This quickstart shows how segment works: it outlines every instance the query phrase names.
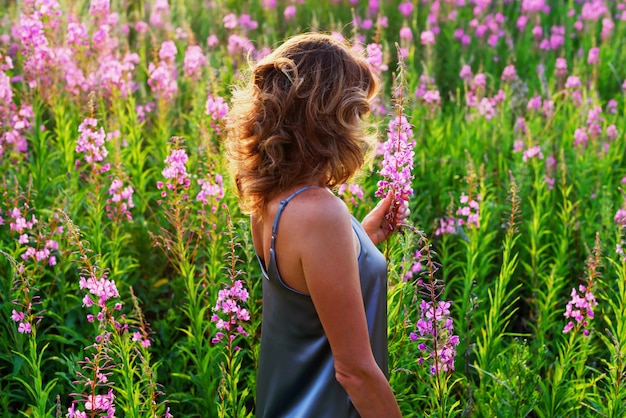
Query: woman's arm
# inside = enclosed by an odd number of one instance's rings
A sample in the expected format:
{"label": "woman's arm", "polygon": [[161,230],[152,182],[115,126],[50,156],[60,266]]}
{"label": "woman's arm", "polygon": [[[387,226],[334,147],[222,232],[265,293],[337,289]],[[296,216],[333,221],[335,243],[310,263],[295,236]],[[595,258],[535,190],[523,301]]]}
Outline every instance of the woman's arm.
{"label": "woman's arm", "polygon": [[336,378],[345,389],[362,417],[402,417],[388,381],[376,363],[371,348],[360,285],[355,237],[348,210],[339,199],[332,197],[305,207],[299,213],[299,235],[303,239],[296,240],[307,287],[329,340],[335,363]]}

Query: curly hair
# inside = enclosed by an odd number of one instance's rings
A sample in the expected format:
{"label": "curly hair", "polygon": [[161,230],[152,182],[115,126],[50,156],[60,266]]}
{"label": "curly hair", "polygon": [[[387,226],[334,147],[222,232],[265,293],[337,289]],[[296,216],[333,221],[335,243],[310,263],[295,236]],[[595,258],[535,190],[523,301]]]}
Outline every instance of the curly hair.
{"label": "curly hair", "polygon": [[233,90],[231,109],[226,118],[226,150],[232,174],[235,180],[242,210],[246,213],[261,216],[268,201],[280,193],[296,185],[314,181],[331,188],[346,182],[361,168],[374,139],[363,120],[370,110],[370,101],[379,90],[379,81],[364,58],[343,43],[328,35],[315,33],[294,36],[250,68],[249,84]]}

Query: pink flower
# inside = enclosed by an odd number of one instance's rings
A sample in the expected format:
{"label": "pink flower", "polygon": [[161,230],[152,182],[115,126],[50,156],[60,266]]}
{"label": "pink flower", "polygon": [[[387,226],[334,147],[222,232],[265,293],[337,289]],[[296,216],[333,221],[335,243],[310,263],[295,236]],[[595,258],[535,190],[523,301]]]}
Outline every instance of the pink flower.
{"label": "pink flower", "polygon": [[523,0],[521,6],[522,12],[525,13],[537,13],[542,11],[545,6],[545,0]]}
{"label": "pink flower", "polygon": [[12,310],[11,319],[16,322],[24,321],[25,315],[23,312],[17,312],[16,310]]}
{"label": "pink flower", "polygon": [[376,192],[376,196],[385,196],[390,192],[394,193],[397,201],[402,200],[399,195],[405,195],[409,196],[413,195],[413,190],[411,184],[413,177],[412,173],[415,142],[413,135],[412,127],[408,121],[406,115],[402,114],[401,116],[396,116],[389,121],[388,138],[383,144],[383,152],[384,156],[380,173],[383,179],[378,182],[378,188]]}
{"label": "pink flower", "polygon": [[296,13],[296,6],[294,5],[289,5],[285,7],[283,14],[285,20],[291,20],[295,17]]}
{"label": "pink flower", "polygon": [[262,0],[262,6],[267,9],[275,9],[277,5],[277,0]]}
{"label": "pink flower", "polygon": [[403,16],[405,17],[409,17],[413,12],[414,8],[412,2],[408,1],[405,2],[401,3],[400,3],[398,7],[398,9]]}
{"label": "pink flower", "polygon": [[504,67],[504,69],[501,78],[504,81],[514,81],[517,77],[515,66],[511,65]]}
{"label": "pink flower", "polygon": [[388,69],[387,65],[384,64],[383,59],[382,45],[377,43],[371,43],[366,46],[367,56],[367,60],[370,65],[374,71],[379,73]]}
{"label": "pink flower", "polygon": [[237,18],[235,14],[233,13],[229,13],[228,15],[224,16],[223,21],[222,19],[223,24],[226,29],[234,29],[237,25]]}
{"label": "pink flower", "polygon": [[586,337],[589,332],[590,320],[594,318],[594,313],[593,309],[598,303],[592,292],[583,285],[580,285],[578,291],[574,287],[571,293],[571,299],[568,303],[564,315],[567,318],[574,320],[569,322],[563,329],[563,333],[567,333],[572,330],[576,324],[581,324],[584,330],[583,333]]}
{"label": "pink flower", "polygon": [[207,41],[207,46],[210,48],[214,47],[218,45],[219,45],[219,41],[218,37],[214,34],[212,34],[208,36]]}
{"label": "pink flower", "polygon": [[410,41],[412,41],[413,37],[413,35],[411,30],[409,27],[403,26],[400,30],[400,39]]}
{"label": "pink flower", "polygon": [[162,61],[157,65],[151,62],[149,63],[148,68],[149,75],[148,84],[157,97],[160,97],[166,100],[170,100],[174,98],[178,91],[178,84],[176,78],[176,67],[164,61]]}
{"label": "pink flower", "polygon": [[92,0],[90,6],[89,13],[93,15],[107,16],[110,12],[110,0]]}
{"label": "pink flower", "polygon": [[162,172],[163,176],[170,181],[165,184],[172,191],[177,185],[182,185],[186,188],[189,184],[189,175],[186,170],[186,164],[188,157],[184,149],[173,149],[166,158],[165,162],[166,166]]}
{"label": "pink flower", "polygon": [[252,20],[250,15],[248,14],[242,14],[239,19],[238,22],[241,27],[245,30],[253,30],[257,28],[259,23],[253,20]]}
{"label": "pink flower", "polygon": [[218,343],[227,335],[229,340],[233,340],[239,335],[246,337],[249,335],[241,325],[234,327],[230,325],[237,325],[238,321],[245,322],[249,321],[250,317],[249,312],[240,306],[240,303],[244,303],[249,299],[249,294],[241,280],[235,280],[230,287],[223,289],[218,292],[218,298],[213,309],[214,314],[211,317],[211,321],[215,323],[218,330],[222,330],[226,332],[217,332],[212,339],[213,344]]}
{"label": "pink flower", "polygon": [[544,158],[543,154],[542,154],[540,146],[535,146],[526,150],[523,155],[523,161],[526,162],[530,159],[533,158],[538,157],[536,158],[542,159]]}
{"label": "pink flower", "polygon": [[580,78],[577,76],[569,76],[566,81],[565,86],[567,88],[577,88],[581,86]]}
{"label": "pink flower", "polygon": [[537,95],[530,99],[527,105],[527,109],[529,110],[533,110],[537,111],[541,109],[542,103],[542,99],[540,95]]}
{"label": "pink flower", "polygon": [[473,78],[473,74],[470,66],[465,64],[462,67],[459,75],[461,79],[462,79],[466,82],[471,82]]}
{"label": "pink flower", "polygon": [[588,135],[585,128],[578,128],[575,130],[574,137],[574,141],[573,143],[574,147],[583,146],[581,147],[586,147],[587,145],[588,139]]}
{"label": "pink flower", "polygon": [[201,75],[202,69],[206,64],[206,58],[200,46],[194,45],[190,45],[187,49],[185,54],[183,72],[184,70],[185,75],[193,79],[198,79]]}
{"label": "pink flower", "polygon": [[83,157],[84,161],[95,166],[95,163],[103,161],[108,154],[108,151],[105,146],[105,142],[107,141],[106,135],[102,127],[96,130],[97,124],[97,120],[92,118],[87,118],[79,125],[78,132],[80,133],[75,150],[78,153],[84,153]]}
{"label": "pink flower", "polygon": [[159,53],[159,58],[164,61],[169,63],[173,62],[177,54],[177,48],[174,41],[166,41],[162,43]]}
{"label": "pink flower", "polygon": [[596,47],[589,49],[588,57],[587,60],[588,64],[593,65],[597,64],[599,61],[599,49]]}
{"label": "pink flower", "polygon": [[423,31],[420,36],[420,40],[422,45],[431,45],[435,43],[435,37],[433,32],[429,30],[425,31]]}
{"label": "pink flower", "polygon": [[224,118],[227,113],[229,109],[228,105],[222,97],[216,95],[215,97],[209,93],[206,104],[206,109],[205,113],[213,118],[213,120],[219,120]]}
{"label": "pink flower", "polygon": [[594,21],[598,20],[608,12],[602,0],[591,0],[591,1],[584,3],[581,12],[581,16],[583,20]]}
{"label": "pink flower", "polygon": [[485,89],[486,87],[486,75],[483,73],[479,73],[474,76],[473,83],[475,87],[476,88],[480,88]]}
{"label": "pink flower", "polygon": [[568,74],[567,73],[567,60],[564,58],[558,57],[557,59],[556,57],[555,74],[561,76]]}
{"label": "pink flower", "polygon": [[214,214],[217,209],[217,204],[223,197],[225,192],[223,184],[223,176],[219,173],[215,175],[215,180],[213,183],[210,178],[208,179],[199,179],[197,184],[201,185],[201,191],[197,194],[196,199],[204,204],[208,204],[211,199],[211,210]]}
{"label": "pink flower", "polygon": [[27,322],[20,322],[18,326],[18,331],[19,333],[28,334],[32,333],[31,324]]}

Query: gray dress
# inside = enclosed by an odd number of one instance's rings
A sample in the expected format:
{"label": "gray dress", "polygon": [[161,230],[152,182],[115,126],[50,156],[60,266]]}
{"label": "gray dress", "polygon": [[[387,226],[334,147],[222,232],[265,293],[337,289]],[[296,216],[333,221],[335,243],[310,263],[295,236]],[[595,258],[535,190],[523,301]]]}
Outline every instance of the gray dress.
{"label": "gray dress", "polygon": [[[329,343],[310,297],[287,286],[281,279],[277,268],[274,245],[280,217],[288,202],[307,187],[299,190],[281,202],[273,224],[269,264],[266,272],[262,259],[257,255],[263,274],[263,309],[261,342],[256,393],[256,416],[260,418],[351,418],[359,416],[344,389],[335,378],[334,362]],[[361,287],[371,345],[375,359],[382,371],[387,375],[387,272],[385,258],[369,238],[359,222],[353,216],[352,225],[359,240],[361,249],[358,259]]]}

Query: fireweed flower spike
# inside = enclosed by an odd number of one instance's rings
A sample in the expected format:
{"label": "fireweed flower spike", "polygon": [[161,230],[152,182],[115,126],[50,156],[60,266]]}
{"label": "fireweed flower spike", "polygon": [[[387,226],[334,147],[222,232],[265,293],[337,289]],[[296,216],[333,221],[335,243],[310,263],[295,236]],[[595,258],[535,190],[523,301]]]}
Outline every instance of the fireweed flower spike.
{"label": "fireweed flower spike", "polygon": [[191,181],[186,169],[186,164],[188,160],[188,157],[185,149],[179,147],[178,140],[174,139],[173,147],[165,160],[166,167],[162,170],[162,174],[165,178],[167,182],[157,181],[157,189],[163,189],[160,196],[166,197],[168,192],[164,189],[168,189],[171,191],[176,191],[178,186],[182,186],[182,188],[186,190],[189,186]]}
{"label": "fireweed flower spike", "polygon": [[578,286],[578,290],[574,287],[571,292],[571,299],[568,303],[564,315],[569,320],[563,329],[563,333],[568,333],[573,330],[576,334],[580,329],[585,337],[589,336],[591,329],[591,321],[594,317],[594,312],[593,308],[598,305],[597,301],[594,294],[597,279],[601,276],[598,268],[600,265],[600,255],[601,255],[599,234],[597,232],[596,239],[593,251],[589,256],[586,263],[587,266],[585,283]]}
{"label": "fireweed flower spike", "polygon": [[396,113],[389,122],[389,127],[387,133],[387,140],[382,144],[383,160],[380,172],[383,179],[378,182],[378,188],[375,195],[379,197],[386,196],[390,193],[394,195],[394,202],[388,215],[389,224],[392,229],[395,224],[395,213],[398,207],[406,197],[413,195],[412,182],[413,178],[414,150],[416,143],[413,137],[412,127],[404,113],[404,106],[406,82],[404,76],[404,64],[399,53],[399,61],[393,96],[395,104]]}
{"label": "fireweed flower spike", "polygon": [[416,285],[423,298],[420,302],[418,309],[418,318],[416,322],[416,331],[409,334],[410,340],[416,342],[422,354],[418,361],[420,365],[426,362],[430,365],[430,372],[434,375],[439,375],[443,373],[448,373],[454,370],[454,360],[456,356],[456,348],[460,341],[458,335],[453,334],[453,321],[450,317],[451,302],[438,300],[442,293],[444,285],[439,279],[434,278],[440,266],[433,260],[433,253],[427,240],[423,234],[419,242],[422,248],[416,252],[416,260],[418,267],[414,270],[419,276]]}

